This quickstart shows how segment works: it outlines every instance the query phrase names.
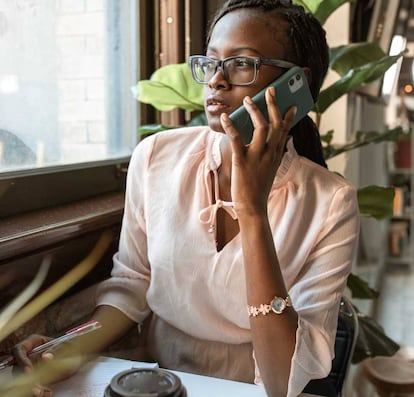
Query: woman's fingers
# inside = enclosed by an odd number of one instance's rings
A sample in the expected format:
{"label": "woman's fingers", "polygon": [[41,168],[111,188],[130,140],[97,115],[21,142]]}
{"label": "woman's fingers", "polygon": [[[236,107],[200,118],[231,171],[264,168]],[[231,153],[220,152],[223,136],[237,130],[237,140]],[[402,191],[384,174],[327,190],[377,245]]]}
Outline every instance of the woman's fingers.
{"label": "woman's fingers", "polygon": [[[296,107],[291,107],[283,118],[277,105],[275,91],[274,87],[269,87],[266,91],[265,95],[267,110],[269,121],[267,121],[264,115],[254,102],[251,97],[247,96],[244,98],[243,103],[252,121],[254,128],[253,138],[249,146],[249,150],[262,152],[263,148],[267,146],[271,152],[285,146],[288,133],[290,129],[297,110]],[[221,119],[222,126],[225,132],[231,139],[234,153],[241,154],[245,152],[244,148],[245,146],[239,133],[232,123],[228,115],[223,113]]]}
{"label": "woman's fingers", "polygon": [[267,142],[271,150],[276,150],[279,148],[284,148],[288,134],[293,122],[293,120],[297,111],[297,107],[290,107],[283,118],[281,114],[278,106],[277,105],[277,93],[275,93],[274,87],[270,87],[266,93],[266,100],[268,112],[269,120],[269,132],[267,138]]}
{"label": "woman's fingers", "polygon": [[268,113],[269,119],[269,123],[276,125],[281,122],[283,118],[277,105],[276,96],[276,92],[274,87],[269,87],[266,91],[265,96]]}
{"label": "woman's fingers", "polygon": [[40,385],[36,385],[32,390],[33,396],[38,397],[52,397],[53,395],[53,391],[50,389],[46,387]]}
{"label": "woman's fingers", "polygon": [[220,120],[225,133],[229,137],[232,148],[233,153],[240,156],[244,153],[245,147],[244,143],[240,134],[233,124],[227,113],[221,113]]}
{"label": "woman's fingers", "polygon": [[[20,375],[25,372],[28,375],[34,374],[34,367],[35,363],[41,360],[43,363],[52,362],[55,357],[53,350],[48,350],[40,354],[41,353],[31,355],[30,352],[36,347],[48,342],[51,338],[40,335],[32,335],[27,338],[13,347],[12,352],[14,358],[17,364],[13,368],[13,374]],[[53,391],[49,388],[40,384],[35,384],[32,389],[33,396],[40,397],[53,397]],[[71,371],[70,374],[59,374],[59,380],[69,376],[75,371]],[[54,371],[53,363],[50,367],[50,372]],[[34,381],[42,382],[40,378]]]}
{"label": "woman's fingers", "polygon": [[266,142],[268,134],[268,123],[263,113],[262,112],[253,101],[251,97],[247,96],[243,99],[243,103],[251,118],[254,129],[252,140],[251,144],[255,147],[261,148]]}
{"label": "woman's fingers", "polygon": [[290,108],[283,118],[280,112],[277,102],[277,94],[274,87],[268,87],[265,93],[265,99],[267,108],[267,112],[269,121],[267,121],[264,114],[257,106],[249,96],[245,97],[243,102],[249,114],[255,129],[253,135],[252,144],[260,149],[262,149],[266,144],[271,146],[272,149],[281,144],[284,146],[287,136],[292,124],[296,111],[295,107]]}
{"label": "woman's fingers", "polygon": [[32,335],[27,338],[13,347],[12,352],[14,358],[16,362],[17,366],[24,367],[32,368],[33,364],[32,360],[38,357],[29,357],[29,353],[36,347],[45,343],[51,339],[41,335]]}

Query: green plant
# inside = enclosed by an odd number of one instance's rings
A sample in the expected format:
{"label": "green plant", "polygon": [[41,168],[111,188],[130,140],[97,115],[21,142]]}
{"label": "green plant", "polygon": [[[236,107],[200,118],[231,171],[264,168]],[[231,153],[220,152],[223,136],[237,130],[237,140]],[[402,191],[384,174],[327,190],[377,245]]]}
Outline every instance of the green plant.
{"label": "green plant", "polygon": [[[319,128],[324,113],[334,102],[344,95],[352,92],[362,85],[370,83],[380,78],[406,51],[393,56],[387,55],[376,43],[360,42],[331,48],[329,68],[338,74],[338,79],[332,84],[321,91],[319,98],[313,109],[315,121]],[[192,124],[206,123],[203,111],[203,87],[194,82],[187,63],[167,65],[159,69],[153,74],[150,80],[141,80],[133,90],[135,96],[138,101],[149,104],[162,112],[178,108],[193,112]],[[354,355],[354,362],[358,362],[367,356],[378,355],[392,355],[398,349],[398,345],[386,336],[380,326],[369,317],[359,313],[361,327],[356,351]],[[387,141],[396,141],[404,132],[402,127],[391,129],[385,126],[383,131],[356,131],[350,141],[338,146],[333,143],[334,129],[321,135],[326,160],[346,152],[371,144]],[[392,187],[371,185],[358,189],[358,202],[361,216],[374,218],[379,220],[391,217],[393,212],[394,189]],[[294,2],[303,6],[323,24],[332,12],[350,0],[295,0]],[[367,283],[352,273],[348,279],[348,286],[354,298],[371,299],[378,297],[378,292],[369,287]],[[139,134],[146,135],[176,127],[161,125],[144,125],[139,128]]]}
{"label": "green plant", "polygon": [[[113,238],[112,232],[108,231],[104,231],[89,254],[80,262],[66,274],[52,285],[29,302],[39,289],[46,277],[50,264],[51,258],[48,256],[44,259],[36,276],[26,289],[4,308],[0,311],[0,341],[1,341],[32,318],[43,310],[61,296],[80,280],[88,274],[98,263],[108,249]],[[46,364],[39,365],[29,374],[25,373],[0,384],[0,396],[17,397],[24,397],[30,395],[35,384],[47,384],[56,379],[59,373],[64,373],[76,363],[80,358],[74,357],[66,360],[55,360],[53,366]],[[2,277],[0,277],[0,286],[2,283]]]}

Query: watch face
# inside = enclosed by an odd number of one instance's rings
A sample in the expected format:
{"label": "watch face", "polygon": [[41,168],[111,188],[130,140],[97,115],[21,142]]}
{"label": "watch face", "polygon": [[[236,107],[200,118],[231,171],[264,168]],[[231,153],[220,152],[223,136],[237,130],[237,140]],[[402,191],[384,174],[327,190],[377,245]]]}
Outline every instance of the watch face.
{"label": "watch face", "polygon": [[272,311],[276,313],[277,314],[281,314],[285,309],[287,305],[285,299],[284,299],[280,297],[276,297],[272,300],[271,305]]}

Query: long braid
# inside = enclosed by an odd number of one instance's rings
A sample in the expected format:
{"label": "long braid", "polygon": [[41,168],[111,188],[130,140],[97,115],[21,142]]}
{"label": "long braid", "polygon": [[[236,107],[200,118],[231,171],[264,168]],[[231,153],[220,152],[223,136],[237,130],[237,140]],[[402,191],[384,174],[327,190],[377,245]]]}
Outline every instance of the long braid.
{"label": "long braid", "polygon": [[[282,19],[287,22],[286,39],[290,45],[284,47],[291,50],[286,53],[286,60],[301,66],[310,68],[312,77],[309,85],[313,100],[317,101],[321,87],[328,69],[329,59],[329,52],[326,40],[326,33],[318,21],[301,6],[291,4],[288,0],[227,0],[213,18],[207,38],[207,42],[209,42],[212,30],[217,22],[225,15],[234,10],[244,8],[254,8],[264,12],[271,12],[274,17]],[[296,150],[301,155],[327,168],[323,153],[318,129],[311,117],[307,116],[292,128],[291,132]]]}

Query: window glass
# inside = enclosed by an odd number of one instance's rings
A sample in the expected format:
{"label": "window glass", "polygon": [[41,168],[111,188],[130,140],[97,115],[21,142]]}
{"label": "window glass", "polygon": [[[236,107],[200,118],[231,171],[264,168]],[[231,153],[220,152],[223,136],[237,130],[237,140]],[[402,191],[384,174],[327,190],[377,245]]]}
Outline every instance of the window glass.
{"label": "window glass", "polygon": [[0,172],[28,169],[39,169],[45,167],[119,158],[130,154],[137,141],[137,104],[130,90],[137,80],[137,15],[136,0],[0,0]]}

